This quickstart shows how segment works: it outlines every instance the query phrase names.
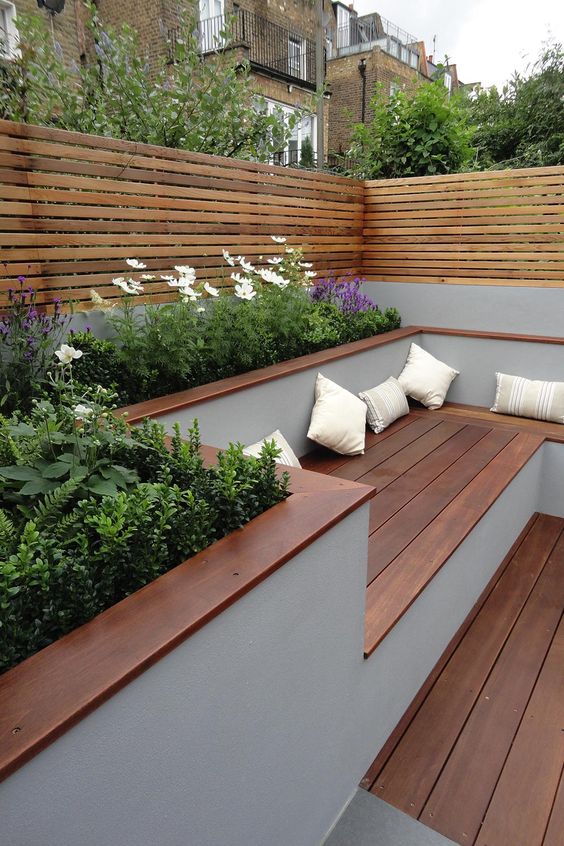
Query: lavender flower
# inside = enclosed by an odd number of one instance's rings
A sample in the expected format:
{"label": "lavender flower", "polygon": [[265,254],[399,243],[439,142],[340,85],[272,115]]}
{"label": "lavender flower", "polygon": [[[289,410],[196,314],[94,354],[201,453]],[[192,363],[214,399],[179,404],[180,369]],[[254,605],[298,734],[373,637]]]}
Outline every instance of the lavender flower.
{"label": "lavender flower", "polygon": [[353,280],[349,277],[339,278],[332,276],[326,279],[319,280],[310,290],[310,296],[313,302],[326,302],[336,305],[343,314],[348,315],[375,310],[377,306],[373,300],[360,291],[362,280],[356,276]]}

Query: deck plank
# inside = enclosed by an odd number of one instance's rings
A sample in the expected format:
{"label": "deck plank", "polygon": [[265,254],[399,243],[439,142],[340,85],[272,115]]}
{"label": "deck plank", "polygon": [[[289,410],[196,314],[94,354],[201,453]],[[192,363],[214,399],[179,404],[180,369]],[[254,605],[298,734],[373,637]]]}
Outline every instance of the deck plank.
{"label": "deck plank", "polygon": [[[370,536],[369,545],[367,584],[380,577],[386,569],[429,525],[433,523],[443,510],[480,475],[503,450],[515,436],[511,433],[494,430],[481,439],[434,481],[391,518],[378,530]],[[441,534],[448,542],[446,536],[450,535],[449,527],[443,527]]]}
{"label": "deck plank", "polygon": [[473,707],[488,676],[562,531],[563,521],[559,518],[540,515],[507,566],[463,639],[407,729],[387,763],[374,781],[372,792],[414,817],[419,816],[430,794],[443,766]]}
{"label": "deck plank", "polygon": [[[562,671],[564,667],[564,620],[561,621],[497,785],[476,842],[476,846],[541,846],[551,813],[560,778],[564,751],[564,688]],[[561,574],[564,580],[564,566]],[[564,839],[564,829],[560,833]]]}
{"label": "deck plank", "polygon": [[375,496],[371,502],[371,509],[369,529],[370,535],[374,532],[447,469],[482,438],[486,435],[489,429],[473,426],[465,426],[460,431],[410,469]]}
{"label": "deck plank", "polygon": [[535,684],[541,667],[560,621],[564,599],[564,536],[561,535],[540,576],[476,703],[420,816],[421,821],[458,843],[473,843],[475,839]]}
{"label": "deck plank", "polygon": [[552,811],[543,842],[543,846],[561,846],[562,838],[562,833],[564,830],[564,767],[563,767]]}
{"label": "deck plank", "polygon": [[543,443],[543,437],[519,432],[487,465],[487,472],[480,472],[464,489],[417,537],[417,555],[412,554],[408,546],[394,561],[394,565],[388,567],[367,586],[365,625],[365,657],[369,656],[416,599],[429,582],[512,480]]}

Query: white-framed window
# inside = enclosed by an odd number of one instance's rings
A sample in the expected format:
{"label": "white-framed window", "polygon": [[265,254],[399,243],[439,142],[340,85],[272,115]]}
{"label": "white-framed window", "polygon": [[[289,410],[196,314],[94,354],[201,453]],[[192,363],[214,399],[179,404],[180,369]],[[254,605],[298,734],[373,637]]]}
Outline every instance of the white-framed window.
{"label": "white-framed window", "polygon": [[305,40],[298,36],[288,35],[288,75],[301,79],[305,79]]}
{"label": "white-framed window", "polygon": [[[299,164],[301,159],[302,145],[306,137],[310,139],[314,152],[316,149],[316,119],[315,115],[309,115],[302,118],[300,122],[296,123],[293,129],[284,149],[280,150],[273,155],[273,163],[286,166]],[[272,100],[266,99],[266,105],[268,114],[274,114],[284,118],[288,118],[297,111],[294,107]]]}
{"label": "white-framed window", "polygon": [[204,53],[213,51],[223,46],[224,40],[221,34],[223,32],[225,24],[224,15],[224,0],[199,0],[199,19],[200,41],[200,48]]}
{"label": "white-framed window", "polygon": [[11,2],[7,2],[7,0],[0,0],[0,57],[7,58],[12,58],[16,54],[18,38],[16,26],[16,12],[15,5]]}
{"label": "white-framed window", "polygon": [[410,66],[415,69],[419,68],[418,67],[418,58],[419,60],[418,54],[412,51],[410,53]]}
{"label": "white-framed window", "polygon": [[400,91],[400,85],[397,81],[392,81],[390,84],[390,90],[389,88],[390,97],[392,97]]}
{"label": "white-framed window", "polygon": [[452,76],[449,72],[445,72],[444,77],[444,82],[450,95],[452,92]]}

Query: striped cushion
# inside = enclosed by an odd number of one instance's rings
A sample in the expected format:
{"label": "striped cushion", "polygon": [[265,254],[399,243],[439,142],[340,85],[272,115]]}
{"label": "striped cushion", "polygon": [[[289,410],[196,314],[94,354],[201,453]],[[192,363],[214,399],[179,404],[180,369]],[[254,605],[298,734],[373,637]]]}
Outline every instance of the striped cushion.
{"label": "striped cushion", "polygon": [[301,468],[300,462],[280,430],[276,430],[269,435],[256,443],[245,447],[243,451],[245,455],[259,457],[265,441],[269,442],[274,441],[277,448],[281,450],[280,454],[275,461],[277,463],[297,468]]}
{"label": "striped cushion", "polygon": [[533,381],[517,376],[500,373],[496,373],[497,385],[495,401],[490,411],[494,412],[526,417],[553,422],[564,423],[564,382]]}
{"label": "striped cushion", "polygon": [[395,420],[404,415],[409,413],[409,408],[405,394],[397,379],[391,377],[384,382],[374,388],[361,392],[358,396],[367,404],[367,422],[371,429],[377,433],[381,432]]}

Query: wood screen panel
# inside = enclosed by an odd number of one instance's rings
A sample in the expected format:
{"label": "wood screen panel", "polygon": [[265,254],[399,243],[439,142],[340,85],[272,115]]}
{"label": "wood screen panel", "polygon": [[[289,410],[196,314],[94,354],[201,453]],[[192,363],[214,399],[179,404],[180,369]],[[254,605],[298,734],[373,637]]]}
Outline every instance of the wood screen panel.
{"label": "wood screen panel", "polygon": [[198,278],[228,284],[230,271],[222,257],[222,249],[258,262],[283,250],[271,241],[270,235],[285,235],[290,245],[303,247],[305,257],[320,274],[361,270],[364,187],[360,182],[336,176],[212,156],[53,129],[0,121],[0,304],[5,303],[7,291],[18,275],[25,275],[38,294],[38,303],[47,305],[56,297],[88,304],[92,288],[105,297],[115,296],[113,277],[130,274],[124,259],[139,258],[158,279],[145,284],[145,301],[161,302],[171,300],[171,289],[157,276],[171,272],[174,264],[194,265]]}
{"label": "wood screen panel", "polygon": [[373,181],[365,182],[365,210],[363,272],[368,278],[389,282],[414,282],[554,287],[564,286],[564,166]]}

